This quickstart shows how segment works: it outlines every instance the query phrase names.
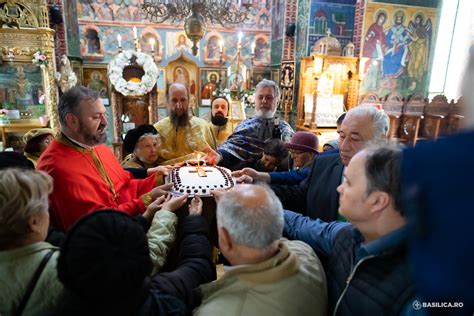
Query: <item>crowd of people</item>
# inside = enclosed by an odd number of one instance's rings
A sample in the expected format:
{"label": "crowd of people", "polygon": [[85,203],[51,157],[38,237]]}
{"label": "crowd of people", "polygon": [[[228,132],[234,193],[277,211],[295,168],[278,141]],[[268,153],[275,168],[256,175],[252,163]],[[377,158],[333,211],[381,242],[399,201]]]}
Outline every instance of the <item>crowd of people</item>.
{"label": "crowd of people", "polygon": [[[417,302],[446,301],[461,304],[452,314],[469,315],[474,309],[474,301],[468,289],[474,278],[471,270],[474,259],[471,251],[463,263],[456,265],[456,253],[446,248],[454,257],[439,266],[457,270],[446,274],[455,278],[462,273],[465,279],[458,288],[456,280],[440,277],[445,287],[430,281],[420,262],[436,258],[436,247],[428,240],[438,233],[459,238],[466,230],[460,224],[458,233],[426,223],[431,216],[439,222],[442,206],[451,211],[443,196],[466,194],[455,203],[471,220],[468,186],[459,189],[473,169],[467,162],[471,146],[442,147],[451,144],[471,144],[474,139],[472,129],[441,141],[407,149],[388,139],[389,119],[384,111],[371,106],[356,106],[338,120],[339,139],[325,143],[321,151],[317,136],[309,132],[294,132],[288,123],[275,116],[281,92],[275,82],[264,79],[255,87],[256,114],[244,120],[232,130],[228,121],[229,101],[218,96],[211,102],[211,121],[207,122],[190,114],[188,88],[180,83],[170,84],[167,93],[168,116],[155,124],[137,126],[126,134],[123,147],[128,156],[120,162],[104,143],[107,122],[104,105],[95,91],[82,87],[72,88],[61,96],[58,106],[60,130],[56,135],[51,129],[34,130],[25,135],[26,156],[2,152],[0,183],[0,315],[7,315],[224,315],[428,315],[433,310],[418,308]],[[229,191],[211,191],[216,205],[217,228],[201,217],[205,204],[201,198],[170,194],[172,183],[164,184],[164,178],[175,165],[196,157],[196,152],[202,153],[207,163],[230,168],[237,184]],[[226,271],[217,279],[210,232],[217,229],[218,245]],[[439,164],[456,153],[463,152],[454,159],[463,169]],[[446,183],[439,184],[436,173],[446,174]],[[186,216],[177,216],[176,211],[187,207]],[[432,169],[420,165],[431,159]],[[464,242],[464,251],[468,253],[470,244]],[[452,220],[450,229],[458,229]],[[429,272],[436,273],[432,263]]]}

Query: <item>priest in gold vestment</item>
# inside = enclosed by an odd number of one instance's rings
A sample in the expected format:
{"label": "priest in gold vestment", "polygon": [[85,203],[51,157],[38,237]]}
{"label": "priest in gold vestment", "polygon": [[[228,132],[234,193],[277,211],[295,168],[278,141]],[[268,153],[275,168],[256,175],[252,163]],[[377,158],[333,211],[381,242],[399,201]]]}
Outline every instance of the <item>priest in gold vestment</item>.
{"label": "priest in gold vestment", "polygon": [[228,118],[229,108],[229,102],[225,96],[219,96],[214,98],[211,104],[211,121],[209,124],[214,139],[215,139],[217,147],[224,143],[227,139],[233,132],[233,125]]}
{"label": "priest in gold vestment", "polygon": [[161,166],[162,165],[170,165],[190,159],[194,158],[193,154],[195,151],[206,152],[208,148],[216,149],[216,144],[208,124],[204,119],[189,115],[189,91],[185,85],[178,83],[174,83],[169,86],[167,94],[167,104],[169,116],[153,125],[158,132],[159,141],[160,145],[158,151]]}

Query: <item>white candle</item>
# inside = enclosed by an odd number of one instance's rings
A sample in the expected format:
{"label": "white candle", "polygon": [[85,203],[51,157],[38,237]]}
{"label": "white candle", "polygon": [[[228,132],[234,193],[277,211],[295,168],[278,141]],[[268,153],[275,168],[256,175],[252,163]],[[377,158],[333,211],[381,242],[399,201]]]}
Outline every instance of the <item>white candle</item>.
{"label": "white candle", "polygon": [[238,43],[240,46],[241,42],[241,41],[243,37],[243,33],[240,31],[239,30],[238,37]]}
{"label": "white candle", "polygon": [[154,47],[155,41],[152,37],[150,40],[151,51],[154,52]]}
{"label": "white candle", "polygon": [[134,25],[133,29],[133,33],[134,39],[137,39],[137,29]]}
{"label": "white candle", "polygon": [[254,54],[255,54],[256,43],[254,42],[252,42],[251,47],[251,53]]}
{"label": "white candle", "polygon": [[121,42],[122,38],[120,34],[117,35],[118,46],[120,49],[121,45]]}
{"label": "white candle", "polygon": [[223,52],[223,48],[224,42],[223,40],[219,40],[219,44],[218,42],[219,48],[219,53],[222,53]]}

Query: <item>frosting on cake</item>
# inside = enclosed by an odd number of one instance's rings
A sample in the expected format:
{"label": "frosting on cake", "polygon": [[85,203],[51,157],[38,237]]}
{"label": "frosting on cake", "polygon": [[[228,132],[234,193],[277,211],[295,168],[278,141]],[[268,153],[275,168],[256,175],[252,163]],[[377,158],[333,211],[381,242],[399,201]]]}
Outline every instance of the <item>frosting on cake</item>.
{"label": "frosting on cake", "polygon": [[175,194],[188,194],[191,198],[195,195],[202,196],[211,196],[211,190],[224,189],[229,189],[234,186],[234,182],[231,176],[230,170],[219,166],[211,167],[204,166],[199,168],[205,171],[206,176],[202,177],[198,175],[197,168],[193,166],[175,167],[169,174],[167,178],[167,183],[171,182],[175,183],[171,191]]}

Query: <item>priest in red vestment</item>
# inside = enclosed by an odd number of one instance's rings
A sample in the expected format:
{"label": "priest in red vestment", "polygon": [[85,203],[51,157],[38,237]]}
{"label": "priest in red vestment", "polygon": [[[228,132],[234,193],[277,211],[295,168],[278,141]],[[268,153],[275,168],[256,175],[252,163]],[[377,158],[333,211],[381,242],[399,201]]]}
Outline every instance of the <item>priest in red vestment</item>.
{"label": "priest in red vestment", "polygon": [[164,194],[169,185],[158,187],[163,178],[154,174],[145,179],[134,179],[131,174],[123,169],[110,149],[104,144],[105,138],[105,129],[107,124],[105,108],[97,93],[92,90],[82,87],[76,87],[71,89],[61,97],[58,108],[60,118],[61,134],[48,148],[42,155],[37,168],[46,172],[54,178],[54,187],[50,197],[50,213],[53,226],[66,231],[81,217],[93,211],[104,208],[115,208],[131,215],[143,213],[148,205],[158,197]]}

